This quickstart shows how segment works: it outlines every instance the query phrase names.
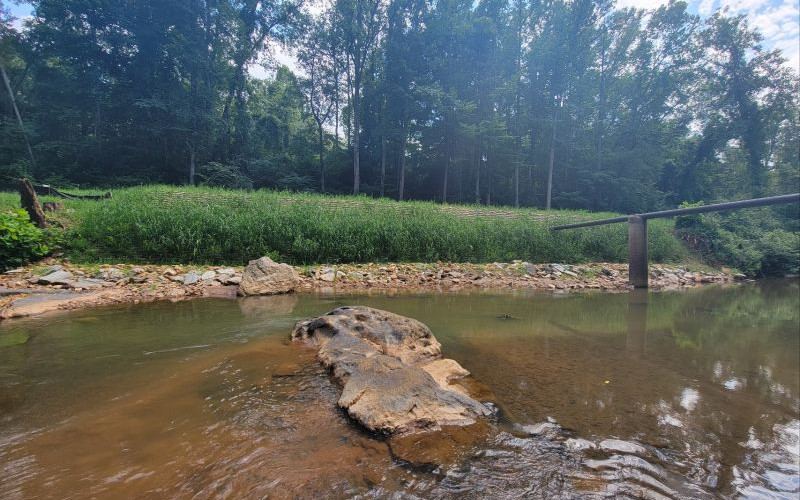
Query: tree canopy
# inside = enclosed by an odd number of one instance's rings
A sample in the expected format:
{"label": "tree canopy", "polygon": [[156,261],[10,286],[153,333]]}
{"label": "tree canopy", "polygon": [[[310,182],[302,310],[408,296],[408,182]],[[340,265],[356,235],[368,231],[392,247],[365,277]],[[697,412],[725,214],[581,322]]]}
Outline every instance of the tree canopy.
{"label": "tree canopy", "polygon": [[[201,183],[240,188],[273,188],[460,202],[635,212],[701,200],[729,199],[797,191],[800,183],[800,80],[778,51],[764,50],[762,36],[742,17],[719,12],[704,20],[688,12],[686,2],[674,1],[653,10],[615,8],[613,2],[582,0],[334,0],[310,9],[300,0],[33,0],[34,16],[17,30],[2,13],[0,59],[5,88],[1,98],[0,183],[22,175],[47,183],[108,186],[147,183]],[[259,65],[276,66],[270,55],[277,46],[298,54],[296,67],[278,66],[268,79],[254,76]]]}

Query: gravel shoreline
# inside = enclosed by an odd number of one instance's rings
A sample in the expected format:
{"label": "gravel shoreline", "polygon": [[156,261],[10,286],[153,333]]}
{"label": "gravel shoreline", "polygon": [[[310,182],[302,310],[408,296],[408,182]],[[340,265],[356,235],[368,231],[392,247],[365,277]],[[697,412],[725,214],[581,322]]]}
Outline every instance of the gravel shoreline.
{"label": "gravel shoreline", "polygon": [[[235,266],[101,265],[73,264],[62,260],[50,259],[28,267],[12,270],[0,275],[0,319],[33,315],[54,310],[65,310],[113,304],[149,302],[160,300],[183,300],[196,297],[235,297],[244,268]],[[561,293],[590,290],[620,292],[629,290],[626,264],[613,263],[563,264],[540,264],[515,261],[508,263],[471,264],[467,263],[376,263],[294,267],[300,278],[296,293],[357,293],[361,292],[408,293],[431,291],[524,290]],[[745,278],[727,271],[690,271],[684,265],[650,265],[651,290],[688,288],[713,283],[727,283]]]}

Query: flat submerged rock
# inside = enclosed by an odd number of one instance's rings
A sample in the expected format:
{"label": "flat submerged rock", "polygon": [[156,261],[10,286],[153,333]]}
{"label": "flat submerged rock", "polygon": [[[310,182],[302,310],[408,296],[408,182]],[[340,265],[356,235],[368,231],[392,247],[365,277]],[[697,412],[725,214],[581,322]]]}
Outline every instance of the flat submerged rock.
{"label": "flat submerged rock", "polygon": [[468,377],[470,373],[453,360],[442,358],[441,346],[427,326],[416,320],[378,309],[360,306],[349,306],[336,309],[325,315],[297,323],[292,334],[292,340],[318,346],[318,360],[330,370],[334,379],[343,389],[337,405],[346,410],[349,416],[371,431],[390,436],[397,442],[398,438],[423,431],[432,431],[454,426],[470,426],[492,413],[490,408],[470,396],[467,389],[470,384],[460,385],[459,381]]}

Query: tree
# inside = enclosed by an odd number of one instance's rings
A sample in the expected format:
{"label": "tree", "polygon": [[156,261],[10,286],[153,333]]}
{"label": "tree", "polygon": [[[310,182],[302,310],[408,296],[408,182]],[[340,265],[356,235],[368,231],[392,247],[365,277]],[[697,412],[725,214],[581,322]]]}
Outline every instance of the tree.
{"label": "tree", "polygon": [[303,83],[304,90],[310,111],[317,125],[318,141],[320,191],[325,192],[325,147],[324,128],[335,109],[335,96],[338,80],[334,46],[335,42],[328,35],[330,28],[326,18],[316,21],[308,32],[299,53],[299,60],[307,75]]}
{"label": "tree", "polygon": [[337,30],[343,52],[347,58],[352,112],[352,143],[353,165],[353,194],[358,194],[360,189],[360,140],[361,128],[360,124],[361,94],[367,63],[373,55],[378,46],[379,36],[384,28],[386,7],[383,0],[336,0],[333,6],[335,10],[338,23]]}

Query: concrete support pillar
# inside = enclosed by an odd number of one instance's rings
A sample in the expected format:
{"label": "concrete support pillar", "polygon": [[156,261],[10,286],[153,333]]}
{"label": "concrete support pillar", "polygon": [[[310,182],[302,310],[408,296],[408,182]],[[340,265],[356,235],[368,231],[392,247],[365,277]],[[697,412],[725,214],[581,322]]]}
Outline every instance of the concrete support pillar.
{"label": "concrete support pillar", "polygon": [[647,240],[647,230],[646,219],[637,215],[633,215],[628,218],[628,241],[629,263],[629,283],[636,288],[648,288],[648,263]]}
{"label": "concrete support pillar", "polygon": [[637,288],[627,294],[627,315],[626,313],[627,326],[626,349],[631,357],[638,358],[646,355],[647,339],[647,322],[649,293],[647,289],[643,288]]}

